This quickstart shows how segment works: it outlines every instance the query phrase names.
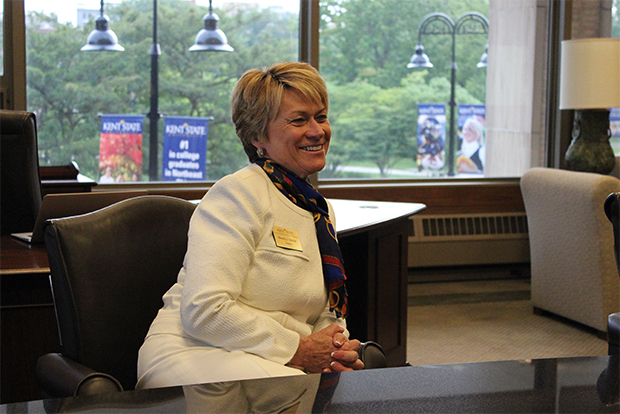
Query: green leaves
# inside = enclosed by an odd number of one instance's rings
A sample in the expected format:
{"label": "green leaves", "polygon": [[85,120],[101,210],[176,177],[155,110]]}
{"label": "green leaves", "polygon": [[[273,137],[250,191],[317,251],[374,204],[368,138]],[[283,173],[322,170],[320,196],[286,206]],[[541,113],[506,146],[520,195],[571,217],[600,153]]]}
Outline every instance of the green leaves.
{"label": "green leaves", "polygon": [[[320,2],[322,14],[320,29],[320,71],[328,83],[331,104],[329,116],[334,132],[324,176],[345,176],[341,167],[353,164],[378,168],[381,176],[390,176],[390,171],[403,162],[412,162],[417,150],[417,103],[447,103],[449,99],[450,52],[449,39],[446,35],[424,36],[422,40],[434,67],[424,70],[413,70],[406,67],[417,43],[419,23],[427,13],[442,11],[455,19],[464,12],[476,10],[488,16],[488,0],[325,0]],[[27,17],[28,108],[38,114],[41,165],[57,165],[76,160],[83,175],[98,178],[100,113],[148,114],[150,105],[151,40],[153,24],[152,1],[128,0],[117,4],[106,4],[106,12],[110,17],[110,27],[117,35],[125,52],[80,52],[94,26],[92,22],[80,28],[58,23],[56,17],[33,13]],[[158,0],[158,39],[162,52],[159,58],[159,111],[165,115],[213,117],[209,125],[207,178],[214,181],[246,164],[247,160],[230,121],[230,93],[236,81],[246,70],[280,61],[298,61],[299,15],[280,14],[253,6],[215,10],[220,18],[220,26],[235,49],[234,53],[197,53],[188,51],[202,25],[207,8],[176,0]],[[458,65],[456,94],[457,102],[475,104],[485,102],[485,71],[475,67],[487,41],[485,36],[464,36],[457,38],[456,58]],[[148,178],[148,123],[146,119],[143,146],[144,179]],[[163,139],[163,121],[159,137],[160,149]],[[347,178],[362,174],[346,172]]]}

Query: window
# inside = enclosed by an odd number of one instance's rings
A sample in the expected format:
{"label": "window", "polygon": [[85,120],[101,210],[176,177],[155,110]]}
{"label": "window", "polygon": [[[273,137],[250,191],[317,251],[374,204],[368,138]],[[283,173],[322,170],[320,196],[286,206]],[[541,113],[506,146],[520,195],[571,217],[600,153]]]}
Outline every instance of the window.
{"label": "window", "polygon": [[[483,150],[484,136],[486,68],[476,68],[488,42],[486,18],[489,14],[489,0],[474,0],[455,2],[429,2],[393,0],[365,1],[321,1],[321,71],[328,80],[333,104],[330,109],[335,139],[330,150],[328,166],[321,174],[321,178],[405,178],[414,179],[459,175],[454,158],[450,166],[449,158],[461,153],[458,147],[464,120],[469,117],[468,126],[472,124],[472,151],[467,153],[468,161],[476,153],[477,160],[484,162]],[[453,140],[450,135],[451,67],[452,57],[458,65],[455,78],[455,110],[470,115],[455,116]],[[415,52],[419,39],[434,67],[428,68],[408,68],[409,60]],[[483,165],[471,164],[470,171],[482,171]],[[420,36],[418,28],[423,20],[426,24]],[[455,55],[451,55],[452,39],[455,47]],[[464,13],[468,14],[466,19],[456,20]],[[447,17],[429,15],[443,12]],[[471,31],[482,33],[477,35],[463,33]],[[456,32],[454,36],[437,32],[449,33]],[[450,140],[454,148],[450,154]]]}
{"label": "window", "polygon": [[[549,29],[553,8],[567,3],[562,1],[512,0],[423,1],[411,0],[301,0],[301,4],[318,4],[320,23],[315,40],[320,56],[312,55],[329,85],[331,102],[330,117],[334,132],[327,168],[320,174],[320,180],[405,180],[413,182],[430,179],[517,177],[530,167],[546,165],[550,159],[548,100],[548,57],[553,55]],[[105,3],[105,11],[110,17],[110,26],[125,49],[122,53],[79,53],[94,23],[77,23],[98,14],[99,2],[85,3],[79,14],[76,5],[68,24],[59,11],[41,8],[56,5],[70,9],[61,2],[25,0],[27,25],[28,108],[39,114],[41,165],[63,164],[76,160],[83,174],[96,179],[103,172],[99,161],[101,114],[131,114],[144,116],[141,181],[149,181],[149,120],[149,51],[152,26],[152,2],[143,0],[111,0]],[[165,116],[211,117],[208,133],[206,179],[212,181],[243,166],[247,161],[229,120],[229,95],[233,84],[245,69],[281,60],[298,60],[300,27],[317,17],[299,12],[298,1],[215,1],[213,7],[235,53],[187,53],[206,11],[207,1],[159,0],[159,43],[162,49],[159,65],[159,111]],[[449,139],[450,36],[426,33],[420,38],[434,67],[418,70],[406,68],[418,42],[418,24],[432,12],[443,12],[455,20],[465,12],[478,12],[489,19],[489,35],[456,35],[455,45],[456,77],[455,99],[457,107],[484,108],[484,138],[483,173],[458,171],[458,137],[465,128],[463,121],[468,115],[455,116],[454,175],[450,176],[444,152],[443,166],[434,169],[420,164],[420,132],[424,127],[420,109],[424,104],[443,104],[445,121],[438,140],[445,153]],[[162,171],[163,121],[158,128],[159,175]],[[613,0],[611,31],[618,36],[617,0]],[[485,70],[476,66],[489,43],[488,66]],[[610,3],[600,2],[602,9]]]}
{"label": "window", "polygon": [[[78,9],[76,2],[26,0],[28,95],[28,109],[37,113],[39,125],[39,146],[41,165],[59,165],[75,161],[84,175],[96,179],[104,175],[107,166],[113,165],[115,181],[149,181],[149,123],[151,58],[149,54],[153,29],[153,1],[115,0],[105,2],[104,11],[110,17],[109,27],[117,36],[124,52],[80,52],[94,26],[93,18],[100,14],[98,0]],[[277,61],[298,59],[299,5],[294,2],[278,1],[214,1],[214,11],[220,18],[219,25],[236,51],[229,53],[189,52],[197,33],[203,26],[203,17],[208,11],[208,1],[160,0],[157,4],[157,39],[162,51],[158,64],[159,89],[158,108],[164,119],[159,121],[157,178],[161,177],[164,125],[166,117],[177,116],[210,118],[208,126],[206,180],[216,180],[248,163],[229,118],[230,92],[236,80],[245,70]],[[142,132],[142,157],[137,156],[138,144],[132,145],[134,169],[120,168],[122,154],[107,164],[100,159],[101,114],[125,114],[145,117]]]}
{"label": "window", "polygon": [[0,4],[0,76],[4,76],[5,72],[4,57],[5,53],[4,40],[4,3]]}

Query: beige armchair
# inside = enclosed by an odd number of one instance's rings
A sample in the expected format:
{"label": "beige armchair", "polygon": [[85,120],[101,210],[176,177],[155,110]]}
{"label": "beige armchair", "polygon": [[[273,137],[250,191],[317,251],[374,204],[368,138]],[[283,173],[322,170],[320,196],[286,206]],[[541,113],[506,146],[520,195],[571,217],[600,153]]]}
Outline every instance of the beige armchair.
{"label": "beige armchair", "polygon": [[620,284],[617,272],[613,248],[613,231],[604,211],[605,199],[610,193],[620,191],[620,179],[604,175],[545,168],[533,168],[526,172],[521,180],[521,188],[525,204],[529,230],[531,258],[531,301],[536,313],[549,312],[593,328],[606,338],[607,320],[609,314],[619,311]]}

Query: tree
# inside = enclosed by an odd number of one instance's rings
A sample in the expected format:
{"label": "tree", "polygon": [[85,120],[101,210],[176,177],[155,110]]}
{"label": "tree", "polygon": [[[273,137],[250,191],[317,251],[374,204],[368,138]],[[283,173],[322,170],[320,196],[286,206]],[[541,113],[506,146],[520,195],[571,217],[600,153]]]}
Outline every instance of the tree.
{"label": "tree", "polygon": [[[453,0],[433,0],[425,2],[394,0],[330,0],[322,2],[321,43],[321,73],[328,79],[331,102],[330,115],[334,136],[328,156],[328,166],[321,176],[326,177],[351,176],[343,166],[355,163],[369,162],[377,166],[381,177],[389,176],[391,169],[403,159],[415,157],[417,150],[417,107],[419,103],[448,103],[450,94],[450,51],[446,36],[424,36],[422,40],[427,49],[435,52],[432,57],[435,67],[422,72],[406,68],[418,40],[418,24],[431,12],[443,12],[456,18],[467,11],[488,12],[488,0],[459,1]],[[475,68],[488,40],[483,36],[468,36],[466,40],[457,38],[457,58],[464,63],[459,66],[456,91],[456,101],[470,104],[478,104],[485,101],[485,71]]]}
{"label": "tree", "polygon": [[[329,79],[342,84],[358,79],[385,88],[400,86],[400,81],[411,71],[406,66],[414,52],[418,39],[418,26],[425,16],[434,12],[444,12],[455,20],[465,12],[476,11],[488,16],[488,0],[430,0],[426,1],[404,0],[327,0],[321,2],[321,71]],[[476,65],[485,49],[487,42],[486,36],[458,36],[456,44],[456,56],[459,67],[457,82],[464,88],[470,80],[470,86],[485,84],[485,74],[477,69]],[[450,68],[450,45],[447,36],[427,35],[421,38],[428,54],[435,66],[429,76],[449,78]],[[477,98],[484,101],[484,87],[476,87],[478,91]]]}
{"label": "tree", "polygon": [[112,78],[121,65],[114,61],[104,64],[101,56],[83,57],[79,51],[85,39],[84,32],[69,25],[59,25],[56,19],[38,14],[30,14],[27,37],[28,43],[28,106],[37,113],[39,126],[38,130],[40,158],[43,165],[62,164],[76,161],[84,171],[91,173],[97,170],[98,137],[97,112],[110,112],[113,108],[124,109],[118,105],[123,102],[117,88],[107,86],[102,80],[108,77]]}
{"label": "tree", "polygon": [[[488,12],[488,0],[430,0],[425,2],[406,0],[326,0],[321,2],[321,73],[328,82],[331,102],[330,117],[334,130],[326,174],[336,176],[344,174],[342,167],[353,163],[377,166],[382,176],[387,176],[397,163],[415,156],[416,144],[417,103],[447,102],[449,94],[449,59],[445,36],[425,36],[423,42],[436,67],[419,73],[406,67],[417,41],[418,24],[427,13],[442,11],[455,18],[465,11]],[[150,106],[150,50],[153,19],[151,0],[127,0],[105,9],[111,20],[110,24],[125,49],[123,53],[85,52],[79,51],[93,26],[92,22],[82,28],[59,24],[56,17],[34,13],[29,15],[27,24],[28,106],[38,113],[41,163],[59,165],[76,160],[83,174],[95,178],[99,175],[98,161],[100,128],[99,113],[147,114]],[[208,9],[177,0],[158,0],[158,42],[163,50],[159,62],[159,110],[165,116],[214,117],[209,125],[207,178],[215,180],[245,165],[247,160],[230,121],[230,92],[235,82],[247,69],[285,60],[298,61],[298,15],[277,13],[250,5],[215,11],[221,16],[220,25],[235,53],[193,53],[188,51]],[[484,102],[484,71],[474,68],[486,43],[484,36],[472,36],[457,43],[458,76],[457,99],[469,104]],[[143,159],[148,160],[148,145],[143,145]],[[160,128],[159,145],[163,149],[163,128]]]}
{"label": "tree", "polygon": [[[328,155],[328,164],[325,177],[335,177],[347,175],[339,173],[343,166],[355,161],[368,161],[377,166],[382,177],[388,177],[391,169],[402,159],[414,159],[417,152],[417,134],[418,104],[448,101],[450,90],[449,82],[444,78],[431,78],[426,71],[416,71],[409,74],[401,83],[400,87],[384,89],[363,81],[354,82],[346,85],[327,84],[332,96],[330,107],[330,120],[333,132],[333,136]],[[457,87],[456,98],[459,102],[471,104],[481,103],[463,88]]]}
{"label": "tree", "polygon": [[[150,49],[152,29],[152,1],[130,0],[105,9],[111,20],[110,27],[114,30],[126,51],[119,53],[95,52],[79,52],[94,24],[81,28],[59,24],[55,16],[31,14],[28,23],[28,105],[39,114],[39,145],[42,164],[65,164],[72,160],[77,162],[83,174],[95,178],[99,175],[98,166],[100,113],[147,114],[150,104]],[[164,115],[214,117],[209,126],[207,175],[209,179],[217,179],[245,165],[247,160],[229,119],[231,90],[237,78],[250,67],[263,66],[279,60],[297,60],[297,32],[291,29],[297,26],[298,16],[279,15],[269,10],[252,7],[225,14],[220,11],[222,28],[235,49],[235,53],[196,53],[188,51],[207,11],[206,7],[195,7],[186,2],[159,0],[158,5],[158,38],[162,51],[159,64],[159,110]],[[163,128],[159,129],[160,152],[163,144]],[[143,159],[148,160],[148,145],[143,147]]]}

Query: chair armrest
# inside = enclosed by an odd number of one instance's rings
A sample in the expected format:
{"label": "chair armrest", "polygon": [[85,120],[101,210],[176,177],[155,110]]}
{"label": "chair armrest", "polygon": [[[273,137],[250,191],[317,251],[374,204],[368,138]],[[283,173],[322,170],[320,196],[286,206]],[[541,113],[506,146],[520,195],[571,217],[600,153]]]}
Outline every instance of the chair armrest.
{"label": "chair armrest", "polygon": [[618,313],[613,313],[608,316],[608,327],[607,331],[608,335],[608,343],[611,345],[615,345],[616,347],[620,346],[620,312],[616,312]]}
{"label": "chair armrest", "polygon": [[361,344],[361,346],[358,351],[359,358],[364,363],[365,369],[386,368],[387,366],[387,360],[384,352],[382,348],[378,343],[372,341],[368,341]]}
{"label": "chair armrest", "polygon": [[85,395],[89,395],[123,391],[123,389],[119,381],[112,376],[108,374],[97,372],[66,357],[60,354],[52,353],[41,356],[37,361],[36,370],[36,378],[44,397],[59,398]]}
{"label": "chair armrest", "polygon": [[609,356],[608,364],[607,366],[600,375],[597,381],[596,388],[600,401],[609,406],[619,403],[620,393],[620,355],[616,354]]}

